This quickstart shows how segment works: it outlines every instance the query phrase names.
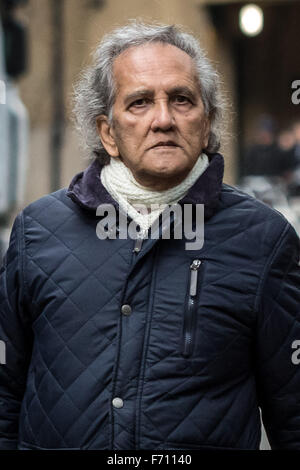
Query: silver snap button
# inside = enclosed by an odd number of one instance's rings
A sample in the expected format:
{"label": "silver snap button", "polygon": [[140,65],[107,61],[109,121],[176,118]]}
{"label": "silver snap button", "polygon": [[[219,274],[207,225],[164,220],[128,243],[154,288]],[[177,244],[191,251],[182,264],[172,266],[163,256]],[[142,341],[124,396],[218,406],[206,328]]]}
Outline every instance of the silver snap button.
{"label": "silver snap button", "polygon": [[116,408],[122,408],[124,404],[122,399],[118,397],[117,397],[113,399],[112,402],[113,406]]}
{"label": "silver snap button", "polygon": [[126,315],[130,315],[132,311],[132,308],[129,306],[131,305],[125,304],[123,306],[122,304],[121,310],[122,314]]}

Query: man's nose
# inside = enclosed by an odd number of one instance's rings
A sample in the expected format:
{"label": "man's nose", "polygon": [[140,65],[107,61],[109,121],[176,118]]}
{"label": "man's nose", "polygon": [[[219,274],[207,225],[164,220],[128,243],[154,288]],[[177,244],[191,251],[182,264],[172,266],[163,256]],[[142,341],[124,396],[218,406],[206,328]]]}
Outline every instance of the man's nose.
{"label": "man's nose", "polygon": [[153,113],[153,118],[151,127],[153,131],[156,131],[161,130],[166,131],[172,128],[174,124],[174,121],[172,111],[169,106],[169,103],[166,101],[159,101],[155,103]]}

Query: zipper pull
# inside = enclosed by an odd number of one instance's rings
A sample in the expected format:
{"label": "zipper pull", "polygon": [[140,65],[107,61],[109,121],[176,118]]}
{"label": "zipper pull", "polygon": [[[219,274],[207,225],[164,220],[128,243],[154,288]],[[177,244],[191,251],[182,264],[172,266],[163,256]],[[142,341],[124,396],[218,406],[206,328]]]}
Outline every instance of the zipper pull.
{"label": "zipper pull", "polygon": [[201,263],[201,261],[197,259],[195,261],[194,259],[192,263],[190,266],[191,271],[190,280],[190,296],[193,297],[196,295],[197,291],[197,285],[198,271],[200,267]]}
{"label": "zipper pull", "polygon": [[137,253],[141,251],[142,243],[143,243],[143,239],[141,238],[137,238],[135,242],[135,243],[134,247],[133,252]]}
{"label": "zipper pull", "polygon": [[146,232],[144,229],[143,231],[141,231],[136,240],[135,243],[133,251],[135,253],[139,253],[141,250],[144,239]]}

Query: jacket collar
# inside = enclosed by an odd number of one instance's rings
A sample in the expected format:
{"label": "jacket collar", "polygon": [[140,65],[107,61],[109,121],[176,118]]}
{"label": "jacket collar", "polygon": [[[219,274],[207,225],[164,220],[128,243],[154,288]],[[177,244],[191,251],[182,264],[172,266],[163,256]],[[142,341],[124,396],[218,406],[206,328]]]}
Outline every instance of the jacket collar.
{"label": "jacket collar", "polygon": [[[96,158],[84,171],[74,176],[67,191],[67,195],[82,208],[95,212],[97,208],[100,204],[112,204],[118,207],[118,203],[111,196],[101,182],[100,175],[103,166]],[[190,189],[184,198],[180,200],[180,204],[188,203],[193,204],[204,204],[205,216],[206,219],[210,218],[215,212],[218,206],[222,185],[224,170],[224,160],[221,154],[216,153],[208,155],[210,163],[206,170],[202,174]]]}

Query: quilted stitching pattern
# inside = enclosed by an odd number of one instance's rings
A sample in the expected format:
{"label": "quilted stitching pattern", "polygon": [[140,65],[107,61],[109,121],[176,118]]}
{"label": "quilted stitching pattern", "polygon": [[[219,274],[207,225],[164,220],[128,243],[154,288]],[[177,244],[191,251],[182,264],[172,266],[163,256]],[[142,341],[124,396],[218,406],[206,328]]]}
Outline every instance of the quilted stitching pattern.
{"label": "quilted stitching pattern", "polygon": [[[132,253],[133,240],[98,240],[96,233],[97,218],[81,209],[67,197],[65,189],[41,199],[27,208],[15,223],[6,260],[1,272],[0,293],[0,335],[7,343],[9,362],[1,369],[0,399],[3,405],[0,417],[0,448],[31,445],[38,448],[131,449],[224,447],[229,448],[259,448],[260,424],[258,405],[262,406],[265,423],[273,447],[300,448],[300,404],[296,396],[300,370],[291,361],[291,342],[300,337],[298,242],[294,232],[280,215],[228,186],[224,186],[219,211],[206,223],[204,248],[199,252],[185,251],[184,240],[146,240],[139,255]],[[196,322],[193,355],[185,359],[181,354],[182,329],[190,264],[195,257],[202,259],[204,272],[197,296]],[[114,409],[110,403],[115,396],[123,398],[124,408]],[[132,305],[132,314],[126,317],[119,312],[123,303]],[[19,430],[14,417],[21,413]]]}

